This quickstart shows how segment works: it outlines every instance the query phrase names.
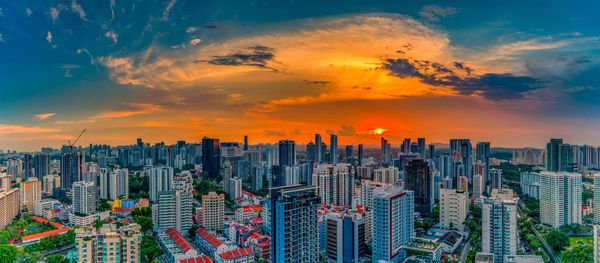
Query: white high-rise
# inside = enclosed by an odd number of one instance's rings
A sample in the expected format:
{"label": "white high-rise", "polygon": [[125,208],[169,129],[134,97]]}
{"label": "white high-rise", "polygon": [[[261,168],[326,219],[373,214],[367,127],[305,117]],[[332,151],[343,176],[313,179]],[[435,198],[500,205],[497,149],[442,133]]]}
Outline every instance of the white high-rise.
{"label": "white high-rise", "polygon": [[469,196],[468,192],[464,191],[459,191],[455,189],[440,189],[440,199],[439,204],[440,211],[439,215],[440,225],[446,228],[452,228],[463,231],[464,227],[464,222],[467,216],[468,212],[468,206]]}
{"label": "white high-rise", "polygon": [[173,179],[174,172],[172,167],[167,167],[164,166],[160,167],[155,167],[148,169],[148,173],[150,177],[150,200],[154,202],[158,201],[158,193],[162,191],[168,191],[172,189]]}
{"label": "white high-rise", "polygon": [[372,210],[373,204],[373,193],[377,187],[380,187],[384,186],[389,185],[384,183],[367,180],[361,180],[361,190],[360,195],[361,205],[365,206],[369,209]]}
{"label": "white high-rise", "polygon": [[193,226],[192,217],[192,210],[193,205],[192,194],[177,190],[174,191],[162,191],[158,193],[157,203],[152,205],[152,211],[154,227],[154,231],[159,232],[165,231],[170,228],[176,229],[178,232],[185,233]]}
{"label": "white high-rise", "polygon": [[373,170],[374,177],[373,178],[374,181],[383,183],[392,184],[398,179],[399,171],[400,170],[396,167],[391,166],[393,167],[381,167],[377,169]]}
{"label": "white high-rise", "polygon": [[317,193],[322,198],[322,202],[329,205],[329,204],[334,203],[339,206],[346,205],[351,206],[354,187],[354,167],[347,163],[338,163],[337,165],[325,164],[318,165],[313,172],[312,179],[313,185],[317,186]]}
{"label": "white high-rise", "polygon": [[484,179],[482,175],[480,174],[474,174],[473,177],[472,189],[473,197],[478,198],[480,198],[485,191],[485,185],[483,179]]}
{"label": "white high-rise", "polygon": [[557,229],[562,225],[571,224],[582,224],[582,191],[581,174],[564,172],[554,172],[542,171],[540,174],[540,209],[541,223],[549,225]]}
{"label": "white high-rise", "polygon": [[96,188],[93,182],[80,181],[72,184],[72,193],[73,213],[83,215],[89,215],[93,214],[96,210]]}
{"label": "white high-rise", "polygon": [[109,173],[107,171],[105,168],[101,168],[99,172],[100,182],[100,197],[106,199],[116,200],[120,196],[124,195],[127,196],[129,192],[128,179],[128,169],[117,169]]}
{"label": "white high-rise", "polygon": [[594,224],[599,225],[600,225],[600,173],[594,173],[594,203],[593,207],[594,217]]}
{"label": "white high-rise", "polygon": [[506,255],[517,255],[517,207],[518,199],[504,199],[492,197],[484,200],[482,211],[482,251],[486,253],[490,253],[494,254],[494,262],[499,263],[503,263]]}
{"label": "white high-rise", "polygon": [[242,181],[240,178],[234,177],[236,178],[231,178],[229,183],[230,197],[231,199],[235,199],[241,197],[242,195]]}

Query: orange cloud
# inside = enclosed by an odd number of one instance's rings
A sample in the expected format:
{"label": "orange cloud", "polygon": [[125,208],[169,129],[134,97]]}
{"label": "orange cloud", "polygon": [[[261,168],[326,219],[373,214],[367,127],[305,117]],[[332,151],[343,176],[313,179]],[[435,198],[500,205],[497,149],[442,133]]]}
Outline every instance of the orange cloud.
{"label": "orange cloud", "polygon": [[156,105],[148,104],[133,103],[133,104],[129,105],[136,109],[135,110],[115,111],[103,112],[93,116],[92,119],[105,119],[120,118],[143,114],[148,114],[150,113],[167,111],[161,107]]}
{"label": "orange cloud", "polygon": [[34,119],[35,118],[43,120],[51,117],[56,115],[56,113],[46,113],[44,114],[38,114],[34,115]]}

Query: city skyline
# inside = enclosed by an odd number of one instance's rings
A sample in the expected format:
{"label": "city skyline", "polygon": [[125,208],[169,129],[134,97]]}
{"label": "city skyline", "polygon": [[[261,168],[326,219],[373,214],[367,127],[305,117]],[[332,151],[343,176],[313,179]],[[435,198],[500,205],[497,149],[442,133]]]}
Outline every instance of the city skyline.
{"label": "city skyline", "polygon": [[379,138],[372,131],[383,129],[385,138],[395,144],[405,137],[425,137],[431,142],[445,142],[450,138],[469,138],[473,141],[490,141],[493,146],[542,148],[549,138],[561,138],[574,143],[600,145],[596,132],[600,106],[594,99],[600,96],[598,86],[600,33],[596,26],[600,21],[593,11],[599,4],[574,2],[564,5],[556,1],[484,3],[469,1],[458,3],[416,2],[340,3],[260,1],[239,3],[178,1],[139,2],[131,1],[87,2],[83,1],[7,2],[0,4],[0,73],[3,94],[0,99],[0,145],[2,149],[33,150],[46,145],[57,147],[73,139],[84,128],[89,128],[80,143],[124,145],[140,137],[150,142],[199,141],[205,136],[219,138],[223,141],[239,141],[248,134],[251,144],[289,139],[308,144],[316,132],[325,136],[329,130],[338,135],[340,144],[378,144]]}

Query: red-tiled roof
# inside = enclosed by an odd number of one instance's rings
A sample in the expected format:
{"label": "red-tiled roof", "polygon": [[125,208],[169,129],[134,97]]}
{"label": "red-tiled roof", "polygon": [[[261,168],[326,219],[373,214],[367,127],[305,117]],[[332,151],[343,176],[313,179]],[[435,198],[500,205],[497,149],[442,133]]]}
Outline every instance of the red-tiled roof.
{"label": "red-tiled roof", "polygon": [[117,207],[113,209],[115,210],[113,211],[121,213],[126,213],[130,212],[134,210],[134,208],[128,209],[123,208],[119,207]]}
{"label": "red-tiled roof", "polygon": [[262,224],[263,222],[263,218],[261,217],[257,218],[253,218],[249,219],[251,220],[251,223],[256,224]]}
{"label": "red-tiled roof", "polygon": [[234,250],[229,252],[221,253],[222,254],[218,255],[224,259],[231,259],[246,256],[251,255],[255,254],[254,253],[251,248],[241,248],[243,249]]}
{"label": "red-tiled roof", "polygon": [[166,230],[166,232],[177,245],[184,253],[187,253],[188,251],[193,249],[193,248],[185,238],[178,232],[174,229],[170,228],[171,229]]}
{"label": "red-tiled roof", "polygon": [[190,259],[186,259],[180,260],[180,263],[212,263],[213,261],[210,257],[206,256],[201,256],[203,257],[198,257]]}
{"label": "red-tiled roof", "polygon": [[223,242],[219,240],[211,234],[205,230],[201,228],[200,228],[195,232],[199,235],[204,239],[210,244],[214,247],[217,248],[222,245],[223,245]]}
{"label": "red-tiled roof", "polygon": [[31,218],[40,223],[48,223],[57,228],[60,228],[64,226],[58,223],[47,220],[46,219],[35,216],[32,216]]}
{"label": "red-tiled roof", "polygon": [[44,232],[26,236],[22,237],[22,242],[28,241],[33,239],[40,238],[57,235],[61,233],[69,231],[69,229],[68,227],[64,227],[58,229]]}

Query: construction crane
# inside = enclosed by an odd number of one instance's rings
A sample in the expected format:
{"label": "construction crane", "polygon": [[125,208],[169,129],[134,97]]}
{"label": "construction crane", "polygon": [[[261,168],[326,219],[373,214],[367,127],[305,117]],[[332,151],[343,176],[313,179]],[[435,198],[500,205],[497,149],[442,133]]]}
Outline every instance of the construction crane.
{"label": "construction crane", "polygon": [[68,145],[70,148],[70,153],[73,153],[73,147],[84,133],[85,133],[87,129],[84,129],[74,141],[72,144],[70,140],[68,140]]}

